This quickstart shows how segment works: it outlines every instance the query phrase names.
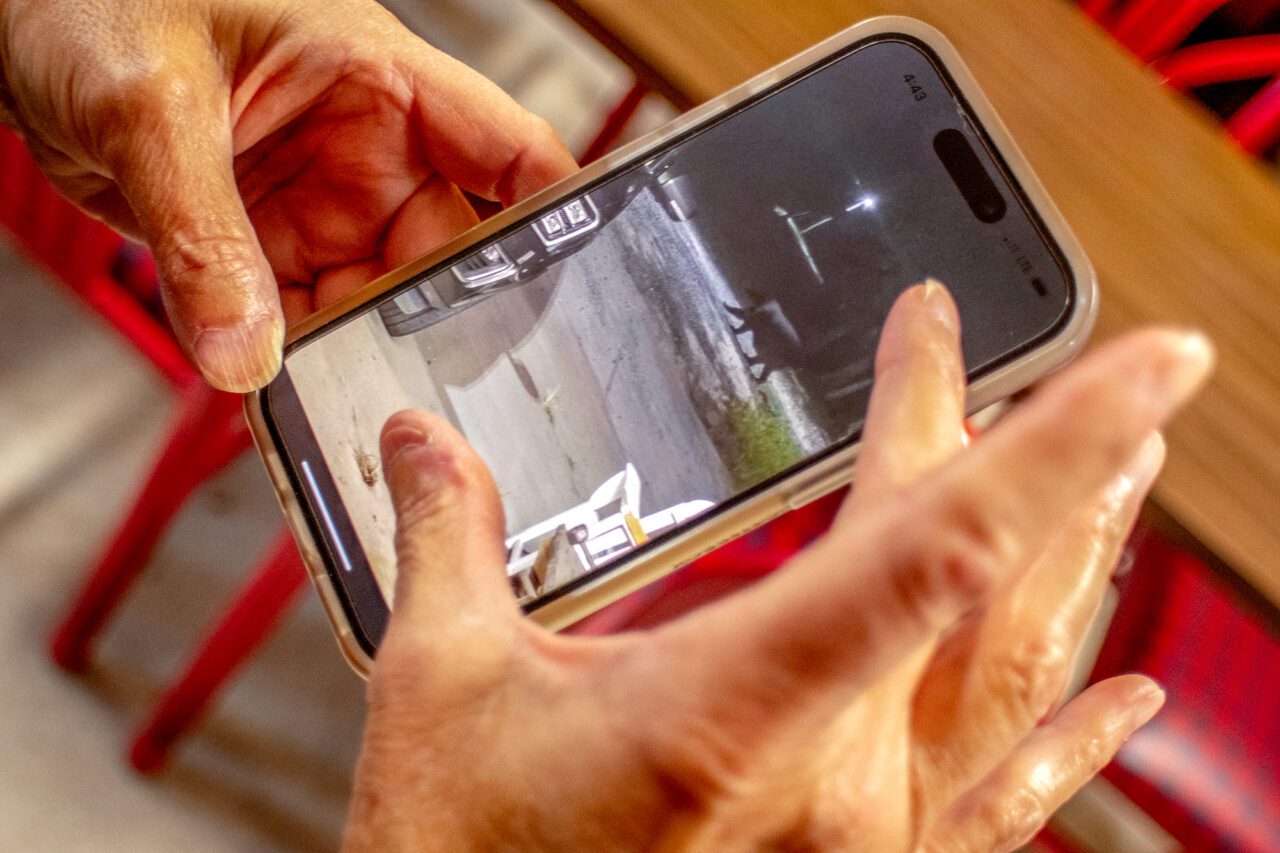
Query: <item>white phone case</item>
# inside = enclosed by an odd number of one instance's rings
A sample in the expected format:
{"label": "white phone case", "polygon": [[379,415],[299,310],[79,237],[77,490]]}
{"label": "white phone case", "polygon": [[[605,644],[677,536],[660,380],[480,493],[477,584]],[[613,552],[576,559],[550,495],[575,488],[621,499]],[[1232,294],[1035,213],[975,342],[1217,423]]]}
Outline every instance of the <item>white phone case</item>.
{"label": "white phone case", "polygon": [[[857,42],[876,36],[900,34],[923,42],[935,52],[1064,255],[1077,286],[1073,311],[1054,338],[969,386],[966,411],[973,413],[1019,390],[1069,360],[1084,346],[1096,315],[1097,289],[1095,274],[1083,250],[951,44],[935,29],[912,18],[885,16],[861,22],[685,114],[656,131],[616,151],[562,181],[500,213],[426,255],[374,281],[290,330],[285,352],[398,285],[627,163],[644,160],[645,154],[724,111]],[[631,559],[612,565],[598,577],[563,594],[531,613],[531,617],[552,630],[569,625],[786,511],[805,504],[851,481],[856,444],[813,464],[727,511],[706,520]],[[357,641],[322,554],[272,438],[264,409],[265,393],[259,392],[246,397],[246,415],[304,560],[347,659],[360,674],[367,675],[373,660]]]}

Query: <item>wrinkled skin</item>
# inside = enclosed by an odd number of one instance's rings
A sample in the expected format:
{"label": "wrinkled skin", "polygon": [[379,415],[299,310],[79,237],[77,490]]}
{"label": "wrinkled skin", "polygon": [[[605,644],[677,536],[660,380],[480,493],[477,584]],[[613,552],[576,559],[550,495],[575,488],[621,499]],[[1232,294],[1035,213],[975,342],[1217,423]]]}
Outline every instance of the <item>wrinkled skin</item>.
{"label": "wrinkled skin", "polygon": [[229,390],[247,391],[268,381],[279,368],[284,319],[295,321],[455,235],[477,221],[459,188],[508,204],[573,171],[576,165],[552,131],[483,78],[417,39],[372,0],[0,0],[0,63],[4,119],[23,133],[46,174],[67,196],[120,231],[146,240],[156,256],[168,312],[181,342],[211,384]]}
{"label": "wrinkled skin", "polygon": [[[504,578],[501,505],[487,470],[454,430],[421,412],[396,415],[383,431],[383,458],[399,517],[397,606],[369,687],[369,719],[346,838],[350,850],[911,849],[977,851],[1016,847],[1159,707],[1163,694],[1140,675],[1108,680],[1056,709],[1070,661],[1164,450],[1156,431],[1202,380],[1212,356],[1202,339],[1154,329],[1113,342],[1065,372],[970,450],[960,448],[962,385],[954,307],[937,286],[909,290],[886,325],[857,486],[831,532],[766,581],[654,631],[593,640],[548,634],[520,617]],[[555,135],[484,80],[408,34],[372,0],[0,0],[0,118],[21,130],[49,177],[84,208],[147,242],[156,255],[174,331],[212,384],[236,391],[260,386],[278,370],[282,328],[471,225],[476,217],[458,188],[508,204],[569,173],[574,165]]]}
{"label": "wrinkled skin", "polygon": [[654,630],[599,639],[549,634],[521,616],[505,581],[502,508],[490,474],[458,433],[433,415],[402,411],[384,428],[381,451],[398,515],[396,608],[369,683],[369,716],[346,838],[348,850],[868,850],[984,851],[1012,849],[1027,840],[1059,805],[1102,767],[1131,733],[1158,710],[1164,694],[1145,676],[1123,676],[1096,684],[1058,709],[1072,657],[1098,605],[1123,540],[1164,458],[1159,428],[1206,377],[1213,355],[1203,337],[1151,329],[1111,342],[1061,373],[969,449],[961,444],[963,384],[955,310],[943,286],[931,284],[910,289],[894,307],[881,340],[874,396],[854,488],[830,532],[776,573],[755,585]]}

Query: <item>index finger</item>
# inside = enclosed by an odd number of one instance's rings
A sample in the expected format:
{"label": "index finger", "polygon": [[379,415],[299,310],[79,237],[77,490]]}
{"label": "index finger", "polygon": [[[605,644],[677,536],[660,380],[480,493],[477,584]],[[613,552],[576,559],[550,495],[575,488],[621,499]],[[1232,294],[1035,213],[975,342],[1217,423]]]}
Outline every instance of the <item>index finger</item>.
{"label": "index finger", "polygon": [[854,488],[841,510],[841,517],[881,500],[942,463],[961,448],[965,390],[964,367],[959,344],[959,319],[955,304],[942,284],[931,279],[900,294],[886,321],[876,355],[875,382],[858,456]]}

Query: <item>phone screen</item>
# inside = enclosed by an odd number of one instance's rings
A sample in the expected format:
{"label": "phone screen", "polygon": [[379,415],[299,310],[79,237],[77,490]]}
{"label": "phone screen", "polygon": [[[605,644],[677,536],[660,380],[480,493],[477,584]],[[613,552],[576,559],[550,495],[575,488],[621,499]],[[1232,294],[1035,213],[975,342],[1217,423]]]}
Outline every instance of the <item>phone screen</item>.
{"label": "phone screen", "polygon": [[879,329],[899,292],[931,275],[948,284],[960,308],[968,374],[978,376],[1050,336],[1070,310],[1075,289],[1067,265],[936,58],[924,44],[895,35],[855,45],[470,250],[466,256],[428,272],[293,349],[267,399],[273,429],[300,491],[308,496],[314,529],[369,641],[376,645],[394,587],[393,512],[379,466],[378,437],[387,416],[406,407],[444,414],[469,440],[492,470],[505,506],[509,581],[527,607],[618,563],[636,550],[760,489],[797,466],[856,440],[865,414]]}

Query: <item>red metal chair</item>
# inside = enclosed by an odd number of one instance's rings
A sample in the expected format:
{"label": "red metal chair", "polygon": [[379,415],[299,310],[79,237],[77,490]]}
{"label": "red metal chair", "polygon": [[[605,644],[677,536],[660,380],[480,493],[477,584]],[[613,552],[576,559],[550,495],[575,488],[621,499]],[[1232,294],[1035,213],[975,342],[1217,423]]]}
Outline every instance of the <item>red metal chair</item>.
{"label": "red metal chair", "polygon": [[144,563],[168,523],[194,489],[243,450],[250,441],[238,413],[239,397],[208,389],[184,357],[163,320],[132,292],[139,282],[121,281],[121,259],[130,252],[130,245],[104,225],[90,219],[56,193],[39,172],[18,136],[7,132],[0,139],[0,158],[10,190],[4,193],[0,219],[30,257],[47,268],[146,356],[173,388],[179,401],[175,426],[131,510],[82,589],[71,611],[53,636],[52,650],[55,660],[70,671],[84,669],[95,637]]}
{"label": "red metal chair", "polygon": [[129,748],[129,761],[140,772],[153,772],[164,765],[175,742],[200,719],[235,672],[269,636],[294,602],[305,581],[305,572],[291,535],[286,531],[279,536],[268,552],[268,556],[256,567],[252,578],[235,597],[198,645],[195,654],[182,673],[156,702],[148,719],[136,730]]}
{"label": "red metal chair", "polygon": [[593,162],[616,146],[622,135],[637,113],[644,99],[650,92],[649,87],[637,79],[607,116],[596,136],[588,145],[579,159],[580,164],[585,165]]}
{"label": "red metal chair", "polygon": [[1160,59],[1154,65],[1170,85],[1184,91],[1219,83],[1259,79],[1271,79],[1269,83],[1226,120],[1226,131],[1247,151],[1261,157],[1280,143],[1280,34],[1242,37],[1199,44],[1184,48]]}
{"label": "red metal chair", "polygon": [[1111,0],[1081,0],[1080,9],[1111,30],[1115,38],[1166,76],[1170,84],[1184,91],[1219,83],[1255,80],[1270,81],[1225,120],[1226,130],[1246,152],[1264,158],[1280,142],[1280,34],[1244,36],[1193,45],[1173,51],[1216,12],[1230,13],[1235,29],[1246,28],[1280,15],[1280,0],[1132,0],[1122,4]]}
{"label": "red metal chair", "polygon": [[1198,25],[1233,0],[1132,0],[1118,14],[1112,28],[1113,36],[1144,61],[1149,62],[1173,49],[1187,38]]}
{"label": "red metal chair", "polygon": [[[4,175],[5,191],[0,193],[0,219],[30,258],[45,267],[146,356],[175,391],[179,405],[175,423],[140,492],[52,638],[51,653],[57,664],[73,672],[86,668],[94,640],[147,561],[165,528],[196,488],[238,456],[251,442],[240,411],[240,396],[209,389],[182,353],[164,319],[147,253],[78,210],[58,194],[39,171],[19,137],[6,131],[0,134],[0,174]],[[176,683],[132,751],[138,769],[152,769],[177,731],[191,722],[237,665],[261,641],[306,577],[291,541],[284,538],[255,570],[253,580],[229,609],[185,676]]]}
{"label": "red metal chair", "polygon": [[[1156,536],[1148,536],[1139,548],[1132,571],[1120,581],[1120,603],[1093,673],[1094,681],[1128,671],[1144,671],[1163,683],[1169,695],[1163,711],[1127,743],[1103,775],[1189,850],[1273,851],[1280,847],[1280,720],[1280,615],[1262,603],[1245,600],[1208,566]],[[1261,158],[1280,142],[1280,35],[1244,35],[1177,48],[1214,13],[1222,12],[1223,31],[1241,33],[1276,16],[1280,3],[1271,0],[1130,0],[1081,0],[1081,8],[1112,31],[1116,38],[1161,73],[1172,87],[1185,91],[1221,83],[1257,80],[1270,81],[1224,120],[1227,132],[1247,151]]]}
{"label": "red metal chair", "polygon": [[1280,7],[1278,0],[1129,0],[1125,3],[1114,0],[1080,0],[1079,7],[1087,14],[1107,27],[1116,39],[1130,49],[1144,61],[1149,62],[1177,47],[1214,13],[1221,11],[1232,12],[1242,20],[1256,23],[1275,13]]}
{"label": "red metal chair", "polygon": [[1187,849],[1198,851],[1224,850],[1269,853],[1280,846],[1280,690],[1280,613],[1240,595],[1208,566],[1154,535],[1139,547],[1132,571],[1119,581],[1121,600],[1092,676],[1096,680],[1129,671],[1143,671],[1161,682],[1169,695],[1164,710],[1125,745],[1104,775]]}

